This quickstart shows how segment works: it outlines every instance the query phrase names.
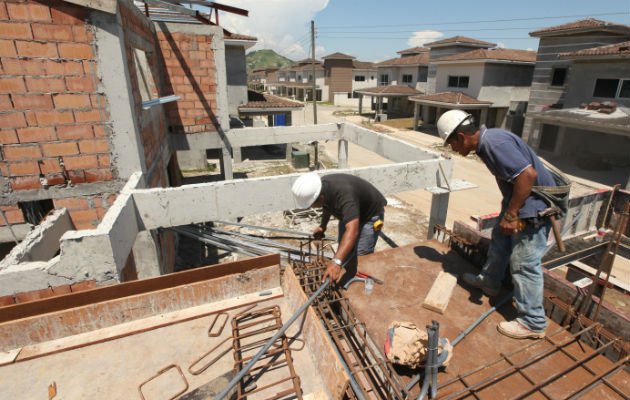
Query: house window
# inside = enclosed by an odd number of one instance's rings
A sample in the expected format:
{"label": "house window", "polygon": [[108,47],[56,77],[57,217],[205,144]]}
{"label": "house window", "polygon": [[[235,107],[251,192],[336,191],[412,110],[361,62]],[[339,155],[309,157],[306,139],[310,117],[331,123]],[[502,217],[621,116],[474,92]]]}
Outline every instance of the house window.
{"label": "house window", "polygon": [[569,68],[554,68],[553,71],[552,75],[551,86],[563,86],[565,82],[568,69]]}
{"label": "house window", "polygon": [[313,81],[313,77],[311,73],[308,77],[308,82],[312,82]]}
{"label": "house window", "polygon": [[374,78],[374,75],[371,75],[370,78],[370,80],[374,80],[375,76]]}
{"label": "house window", "polygon": [[413,79],[413,75],[409,74],[403,74],[402,77],[402,83],[412,83]]}
{"label": "house window", "polygon": [[593,94],[593,97],[608,98],[613,98],[617,97],[622,98],[626,98],[630,97],[630,80],[612,79],[597,79],[596,82]]}
{"label": "house window", "polygon": [[326,77],[330,77],[331,75],[331,71],[330,69],[326,69],[325,71],[325,75]]}
{"label": "house window", "polygon": [[302,76],[300,75],[298,75],[297,78],[298,81],[301,81],[302,80]]}
{"label": "house window", "polygon": [[139,89],[142,101],[147,101],[158,96],[157,90],[148,62],[148,54],[138,48],[134,48],[133,53]]}
{"label": "house window", "polygon": [[352,92],[347,92],[347,98],[350,99],[352,98]]}
{"label": "house window", "polygon": [[364,75],[355,75],[354,80],[354,81],[358,82],[362,82],[366,80]]}
{"label": "house window", "polygon": [[469,81],[469,77],[467,76],[449,76],[448,79],[448,87],[467,88],[468,88]]}
{"label": "house window", "polygon": [[389,79],[388,74],[380,74],[380,84],[383,85],[388,85],[389,83]]}

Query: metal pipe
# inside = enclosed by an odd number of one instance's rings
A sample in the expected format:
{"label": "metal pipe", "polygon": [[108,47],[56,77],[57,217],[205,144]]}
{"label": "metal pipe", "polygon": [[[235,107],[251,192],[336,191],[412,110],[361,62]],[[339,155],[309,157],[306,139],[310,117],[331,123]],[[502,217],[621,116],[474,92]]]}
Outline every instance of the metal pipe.
{"label": "metal pipe", "polygon": [[225,398],[229,392],[248,372],[258,360],[277,340],[313,302],[330,283],[330,279],[327,279],[311,296],[293,315],[281,329],[277,331],[271,339],[265,345],[251,360],[227,385],[216,397],[217,400],[221,400]]}
{"label": "metal pipe", "polygon": [[226,225],[230,225],[243,227],[270,231],[300,236],[307,238],[312,238],[312,234],[296,231],[284,230],[282,229],[266,227],[247,224],[236,222],[230,222],[219,220],[215,220],[211,222],[220,223]]}

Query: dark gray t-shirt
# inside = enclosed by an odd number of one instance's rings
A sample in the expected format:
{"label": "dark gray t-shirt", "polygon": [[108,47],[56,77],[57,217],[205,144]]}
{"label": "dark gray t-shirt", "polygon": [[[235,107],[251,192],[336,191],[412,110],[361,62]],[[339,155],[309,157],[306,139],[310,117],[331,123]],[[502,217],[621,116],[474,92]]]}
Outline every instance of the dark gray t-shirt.
{"label": "dark gray t-shirt", "polygon": [[384,207],[387,203],[385,197],[370,183],[360,178],[346,174],[330,174],[322,177],[322,187],[321,192],[324,196],[324,210],[336,217],[344,225],[354,219],[359,218],[359,222],[364,222],[368,220],[372,217],[384,213]]}
{"label": "dark gray t-shirt", "polygon": [[[537,177],[534,183],[535,186],[556,186],[552,177],[542,162],[529,146],[521,138],[510,132],[496,128],[488,129],[482,127],[476,153],[482,160],[495,177],[503,196],[502,211],[506,208],[512,196],[513,190],[513,180],[530,165],[537,171]],[[518,218],[525,218],[536,217],[538,213],[549,206],[539,197],[532,193],[518,212]]]}

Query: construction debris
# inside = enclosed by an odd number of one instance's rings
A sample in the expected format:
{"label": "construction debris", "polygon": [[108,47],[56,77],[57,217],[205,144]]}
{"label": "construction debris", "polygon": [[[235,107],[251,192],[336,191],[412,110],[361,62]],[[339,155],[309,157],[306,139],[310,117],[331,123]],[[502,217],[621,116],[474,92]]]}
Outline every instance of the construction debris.
{"label": "construction debris", "polygon": [[432,286],[423,303],[423,307],[437,312],[441,314],[444,314],[453,291],[457,283],[457,277],[444,271],[441,271]]}

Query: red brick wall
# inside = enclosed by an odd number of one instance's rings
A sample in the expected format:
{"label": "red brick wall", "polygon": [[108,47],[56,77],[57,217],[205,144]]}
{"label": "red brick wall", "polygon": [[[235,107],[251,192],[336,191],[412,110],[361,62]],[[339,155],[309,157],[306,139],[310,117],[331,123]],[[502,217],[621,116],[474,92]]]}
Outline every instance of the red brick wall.
{"label": "red brick wall", "polygon": [[[97,64],[95,60],[94,38],[90,27],[85,21],[88,16],[86,9],[58,1],[7,1],[0,3],[0,141],[4,146],[0,162],[2,174],[8,178],[12,190],[38,189],[42,187],[39,176],[44,175],[50,185],[65,184],[68,180],[74,184],[112,180],[114,175],[110,162],[108,145],[105,139],[105,115],[103,95],[97,91]],[[64,174],[60,161],[65,165],[66,173]]]}
{"label": "red brick wall", "polygon": [[106,212],[113,204],[117,196],[114,194],[105,194],[101,195],[78,197],[70,197],[57,199],[53,199],[54,208],[66,208],[76,229],[94,229],[102,219]]}
{"label": "red brick wall", "polygon": [[170,126],[174,133],[196,133],[208,131],[217,131],[218,122],[214,113],[216,109],[216,88],[214,54],[210,48],[213,36],[197,35],[173,32],[164,32],[158,31],[157,35],[162,54],[164,67],[167,72],[166,92],[181,96],[181,100],[166,105],[167,113]]}

